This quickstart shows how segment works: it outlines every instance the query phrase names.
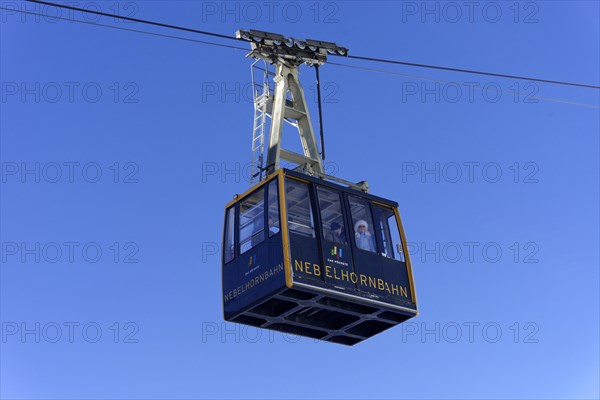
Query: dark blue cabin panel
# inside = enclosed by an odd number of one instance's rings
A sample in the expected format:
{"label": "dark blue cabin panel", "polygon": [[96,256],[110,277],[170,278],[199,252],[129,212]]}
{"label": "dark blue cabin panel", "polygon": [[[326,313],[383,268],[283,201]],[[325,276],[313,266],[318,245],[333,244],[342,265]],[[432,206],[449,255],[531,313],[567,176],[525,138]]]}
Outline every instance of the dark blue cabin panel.
{"label": "dark blue cabin panel", "polygon": [[281,170],[231,203],[226,211],[223,245],[223,301],[226,320],[349,345],[355,344],[417,315],[417,305],[406,246],[396,203],[294,171]]}
{"label": "dark blue cabin panel", "polygon": [[[280,230],[280,218],[276,178],[267,185],[263,185],[242,198],[226,212],[226,221],[223,258],[223,298],[225,317],[229,318],[251,307],[260,301],[271,296],[285,288],[285,273],[283,255],[283,245],[282,234]],[[235,219],[231,218],[231,210],[235,210]],[[231,258],[233,253],[233,260],[228,262]]]}

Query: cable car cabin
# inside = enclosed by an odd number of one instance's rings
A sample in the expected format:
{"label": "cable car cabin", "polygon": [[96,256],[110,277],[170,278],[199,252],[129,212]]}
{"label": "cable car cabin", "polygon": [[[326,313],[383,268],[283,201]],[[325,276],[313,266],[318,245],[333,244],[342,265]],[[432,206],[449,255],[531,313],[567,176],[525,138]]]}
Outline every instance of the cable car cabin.
{"label": "cable car cabin", "polygon": [[397,203],[286,169],[280,170],[228,204],[225,213],[222,278],[225,320],[348,345],[353,345],[417,315],[416,297],[406,242],[397,208]]}

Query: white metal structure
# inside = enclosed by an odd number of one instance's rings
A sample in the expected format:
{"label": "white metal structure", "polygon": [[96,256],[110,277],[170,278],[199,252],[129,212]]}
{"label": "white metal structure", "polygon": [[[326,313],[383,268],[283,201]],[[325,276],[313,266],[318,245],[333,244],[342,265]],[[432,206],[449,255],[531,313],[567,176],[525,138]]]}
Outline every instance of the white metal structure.
{"label": "white metal structure", "polygon": [[[366,192],[369,185],[364,181],[356,184],[325,174],[323,163],[312,124],[308,107],[302,86],[299,79],[299,66],[303,64],[317,67],[325,63],[327,53],[347,54],[347,49],[338,46],[334,43],[310,40],[301,41],[271,33],[253,30],[247,31],[239,30],[237,37],[251,42],[252,50],[247,56],[257,59],[251,66],[254,104],[254,121],[252,143],[252,163],[253,183],[261,180],[281,167],[282,160],[290,162],[299,170],[307,174],[339,182]],[[286,122],[297,129],[303,153],[299,153],[282,148],[283,127]],[[270,64],[276,68],[274,72],[269,70]],[[271,90],[271,78],[274,83]],[[267,129],[269,133],[268,140],[266,136]]]}

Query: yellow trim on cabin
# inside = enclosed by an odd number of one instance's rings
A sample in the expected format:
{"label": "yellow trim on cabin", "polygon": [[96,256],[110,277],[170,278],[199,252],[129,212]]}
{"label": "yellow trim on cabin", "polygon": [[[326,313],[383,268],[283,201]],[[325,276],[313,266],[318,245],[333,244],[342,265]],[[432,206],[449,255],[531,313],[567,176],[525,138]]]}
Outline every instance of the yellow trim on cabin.
{"label": "yellow trim on cabin", "polygon": [[228,208],[236,203],[253,192],[254,191],[260,188],[267,183],[271,181],[273,177],[277,175],[277,173],[268,176],[262,181],[244,192],[241,194],[237,194],[233,197],[235,198],[228,203],[227,202],[226,208]]}
{"label": "yellow trim on cabin", "polygon": [[283,254],[286,286],[292,289],[293,283],[291,264],[290,243],[287,219],[287,214],[285,190],[285,176],[284,172],[281,168],[277,173],[279,180],[279,185],[280,219],[282,236]]}
{"label": "yellow trim on cabin", "polygon": [[[221,266],[221,293],[224,293],[224,281],[223,277],[225,265],[224,258],[225,252],[224,254],[225,244],[225,238],[227,226],[226,221],[227,223],[227,215],[228,209],[226,206],[225,211],[224,221],[225,221],[223,230],[222,241]],[[225,312],[225,305],[223,301],[222,300],[223,310],[223,318],[226,319]],[[235,222],[235,211],[234,213],[234,224]]]}
{"label": "yellow trim on cabin", "polygon": [[416,312],[415,316],[418,316],[418,308],[416,291],[414,283],[412,268],[411,264],[410,257],[407,246],[406,238],[405,234],[398,209],[394,207],[393,209],[394,211],[398,227],[399,228],[402,242],[402,247],[404,252],[406,263],[412,300],[416,308]]}
{"label": "yellow trim on cabin", "polygon": [[373,200],[368,200],[371,202],[376,205],[377,205],[388,208],[388,209],[392,209],[393,207],[393,206]]}
{"label": "yellow trim on cabin", "polygon": [[286,178],[292,179],[309,184],[313,183],[312,182],[308,180],[303,179],[295,176],[293,176],[289,175],[291,176],[286,176]]}

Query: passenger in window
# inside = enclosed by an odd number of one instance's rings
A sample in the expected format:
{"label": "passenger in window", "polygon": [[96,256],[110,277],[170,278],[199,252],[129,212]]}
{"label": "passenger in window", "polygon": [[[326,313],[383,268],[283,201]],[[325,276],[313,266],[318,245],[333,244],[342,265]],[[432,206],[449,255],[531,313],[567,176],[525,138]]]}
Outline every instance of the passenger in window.
{"label": "passenger in window", "polygon": [[279,232],[279,228],[274,224],[273,218],[274,217],[270,216],[268,218],[268,223],[270,235],[271,237]]}
{"label": "passenger in window", "polygon": [[327,235],[326,239],[332,242],[337,243],[346,243],[346,236],[343,225],[342,227],[338,222],[334,222],[330,225],[331,230]]}
{"label": "passenger in window", "polygon": [[358,220],[355,225],[355,233],[356,243],[357,247],[361,249],[370,251],[375,253],[375,244],[367,223],[365,220]]}

